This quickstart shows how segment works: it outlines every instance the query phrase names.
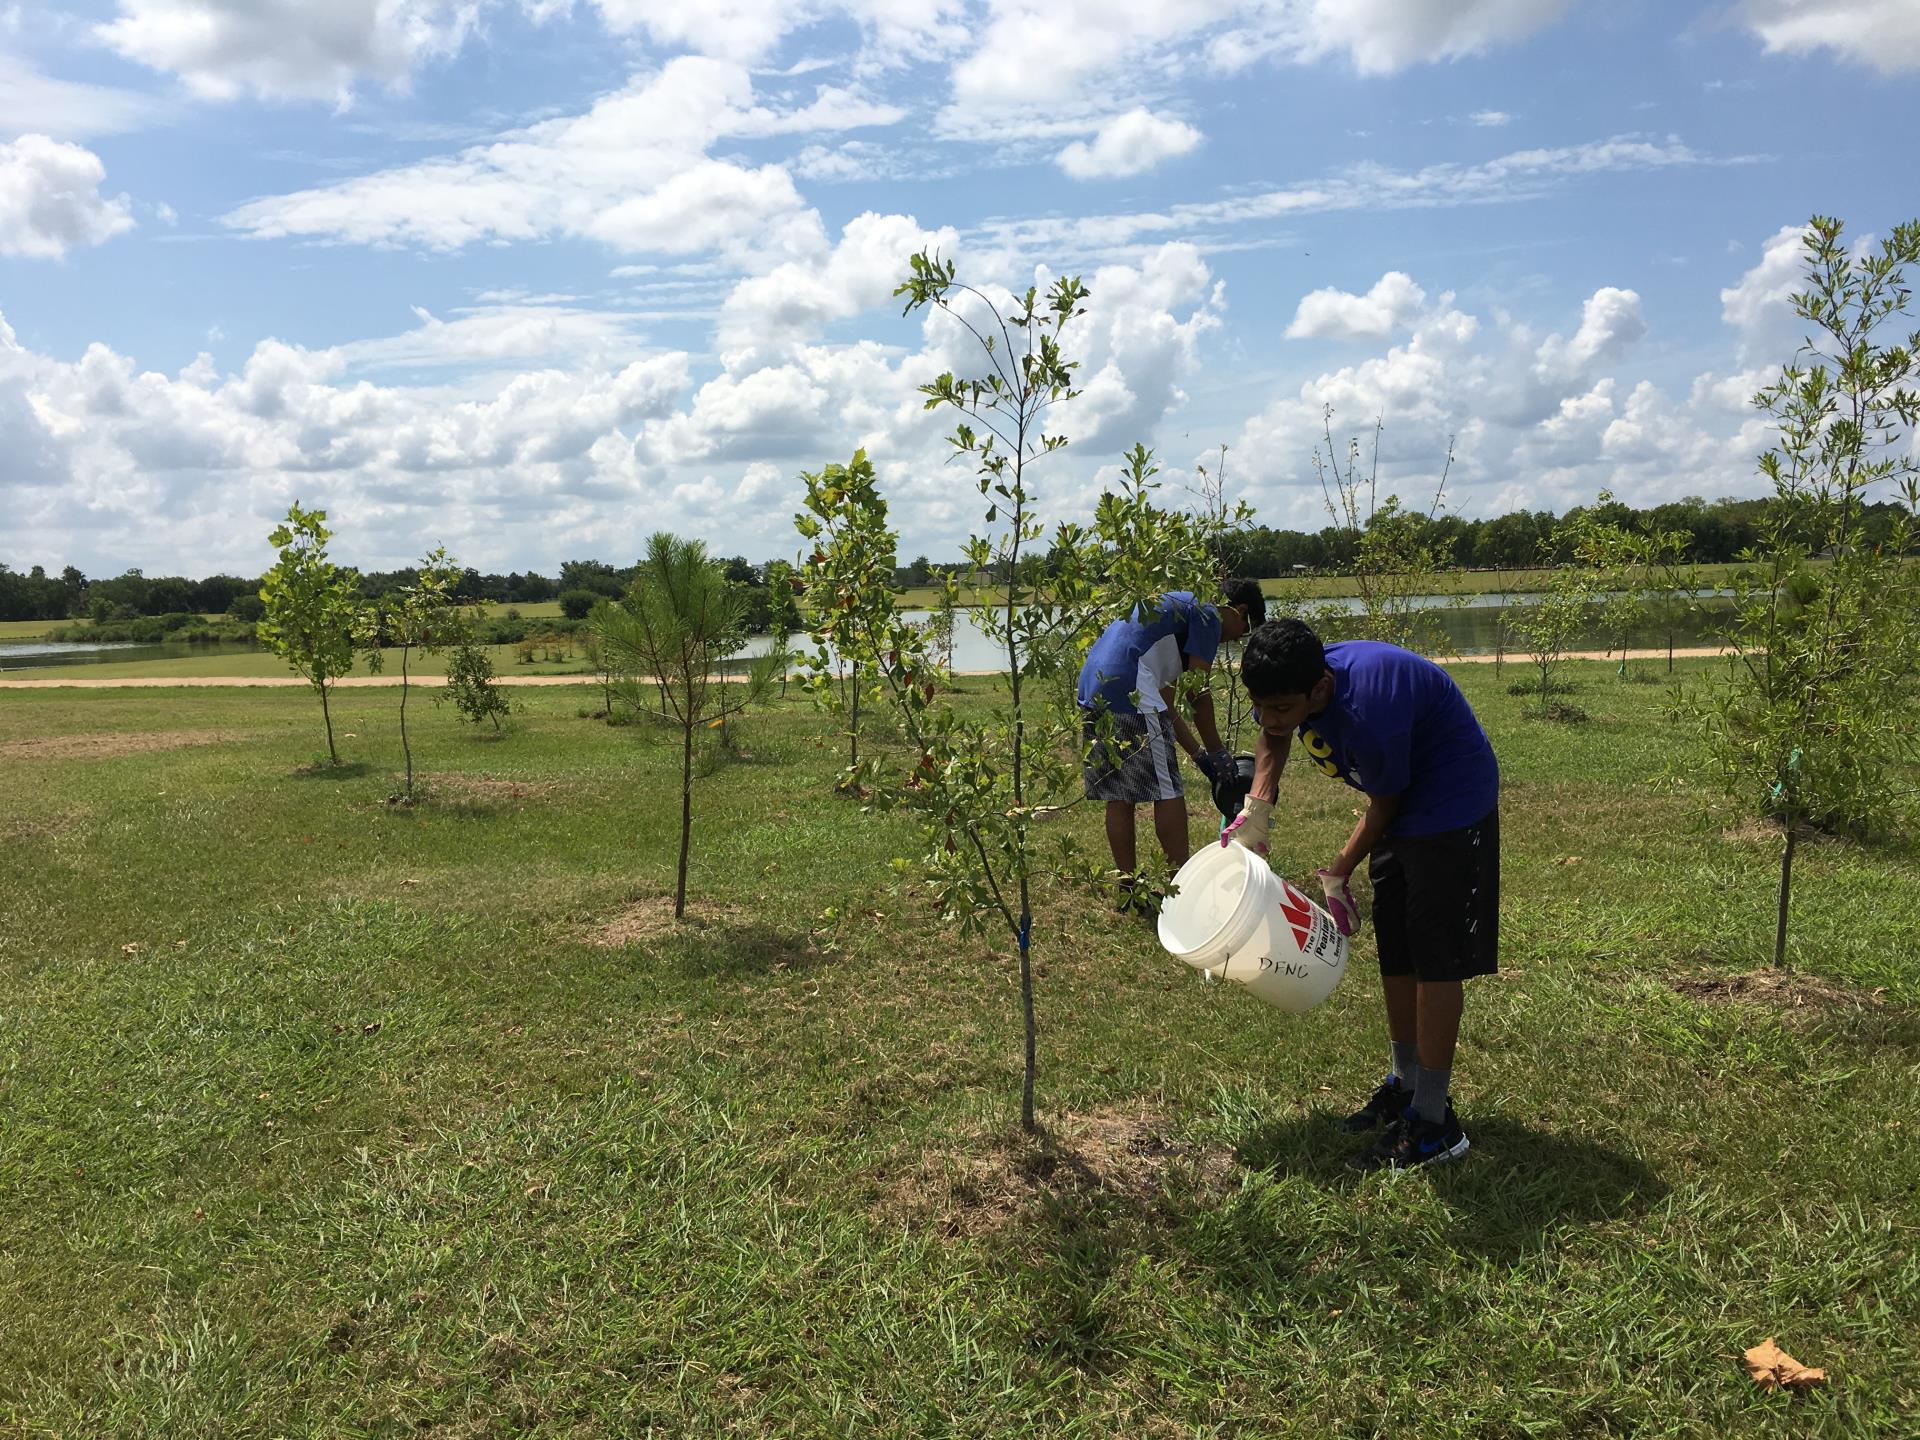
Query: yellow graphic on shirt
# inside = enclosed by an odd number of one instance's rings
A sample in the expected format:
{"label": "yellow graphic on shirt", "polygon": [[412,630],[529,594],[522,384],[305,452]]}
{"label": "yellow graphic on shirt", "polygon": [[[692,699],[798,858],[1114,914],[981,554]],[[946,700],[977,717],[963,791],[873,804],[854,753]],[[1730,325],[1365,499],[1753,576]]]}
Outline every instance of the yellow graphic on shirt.
{"label": "yellow graphic on shirt", "polygon": [[1330,777],[1339,779],[1357,789],[1364,789],[1364,783],[1356,768],[1343,773],[1333,758],[1333,747],[1310,726],[1300,728],[1300,737],[1309,756],[1320,770]]}

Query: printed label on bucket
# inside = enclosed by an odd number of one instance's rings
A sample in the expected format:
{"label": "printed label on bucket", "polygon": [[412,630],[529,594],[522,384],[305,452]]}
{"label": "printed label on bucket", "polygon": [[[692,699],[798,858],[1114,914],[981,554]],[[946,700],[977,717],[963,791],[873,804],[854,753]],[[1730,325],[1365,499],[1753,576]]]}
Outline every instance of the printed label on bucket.
{"label": "printed label on bucket", "polygon": [[[1282,878],[1280,882],[1284,896],[1281,907],[1302,957],[1310,957],[1336,968],[1342,963],[1339,932],[1332,919]],[[1262,969],[1280,969],[1285,962],[1274,963],[1269,957],[1262,957]],[[1286,969],[1283,973],[1304,973]]]}

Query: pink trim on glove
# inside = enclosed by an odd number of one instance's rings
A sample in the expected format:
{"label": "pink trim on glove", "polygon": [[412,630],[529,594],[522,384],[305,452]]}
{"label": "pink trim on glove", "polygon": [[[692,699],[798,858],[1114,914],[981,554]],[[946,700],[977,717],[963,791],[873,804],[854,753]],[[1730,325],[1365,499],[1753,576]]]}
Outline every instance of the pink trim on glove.
{"label": "pink trim on glove", "polygon": [[1316,873],[1322,885],[1328,910],[1340,934],[1344,937],[1351,937],[1359,927],[1359,911],[1349,886],[1349,878],[1321,868]]}
{"label": "pink trim on glove", "polygon": [[[1246,812],[1242,811],[1233,821],[1224,828],[1221,834],[1220,844],[1223,849],[1231,843],[1236,843],[1237,833],[1246,823],[1248,818]],[[1269,848],[1266,843],[1263,842],[1246,847],[1264,856],[1268,854]]]}

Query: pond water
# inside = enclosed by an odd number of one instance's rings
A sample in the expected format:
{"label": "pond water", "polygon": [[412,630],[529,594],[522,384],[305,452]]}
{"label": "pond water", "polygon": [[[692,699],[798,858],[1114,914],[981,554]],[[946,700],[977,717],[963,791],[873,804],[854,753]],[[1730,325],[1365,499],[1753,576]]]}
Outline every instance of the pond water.
{"label": "pond water", "polygon": [[[1438,608],[1437,621],[1449,638],[1454,652],[1461,655],[1492,655],[1501,647],[1501,621],[1509,610],[1533,603],[1540,597],[1527,595],[1505,597],[1498,595],[1475,595],[1458,604],[1459,597],[1421,597],[1420,603]],[[953,666],[958,671],[980,671],[1004,668],[1004,661],[993,639],[981,631],[968,611],[956,618]],[[1721,599],[1683,617],[1674,634],[1676,648],[1719,643],[1722,624],[1730,606]],[[1667,634],[1649,629],[1633,639],[1635,649],[1666,649]],[[1364,609],[1358,599],[1310,602],[1347,615],[1359,615]],[[1608,639],[1595,630],[1577,640],[1575,649],[1604,649]],[[760,636],[742,654],[763,654],[771,641]],[[1337,621],[1319,626],[1329,639],[1339,638]],[[908,618],[925,621],[928,611],[906,611]],[[1505,647],[1510,654],[1515,648],[1510,639]],[[805,636],[796,638],[796,645],[805,644]]]}
{"label": "pond water", "polygon": [[257,646],[236,642],[218,642],[195,644],[180,642],[94,642],[0,641],[0,672],[26,668],[198,658],[254,651]]}

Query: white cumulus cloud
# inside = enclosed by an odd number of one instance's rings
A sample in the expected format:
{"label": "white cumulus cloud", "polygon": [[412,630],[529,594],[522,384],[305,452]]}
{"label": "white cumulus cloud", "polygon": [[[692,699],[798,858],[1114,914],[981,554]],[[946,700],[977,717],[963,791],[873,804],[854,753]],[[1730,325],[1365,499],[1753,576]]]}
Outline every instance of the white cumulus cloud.
{"label": "white cumulus cloud", "polygon": [[1167,160],[1192,151],[1204,138],[1199,130],[1183,121],[1157,115],[1144,108],[1137,108],[1102,122],[1092,142],[1076,141],[1061,150],[1055,160],[1063,171],[1077,179],[1094,179],[1132,176],[1151,169]]}
{"label": "white cumulus cloud", "polygon": [[1461,58],[1528,37],[1565,12],[1569,0],[1452,0],[1449,4],[1427,0],[1314,0],[1307,24],[1306,58],[1344,52],[1361,74],[1389,74],[1417,64]]}
{"label": "white cumulus cloud", "polygon": [[926,247],[951,256],[959,246],[956,232],[949,227],[929,232],[910,216],[867,212],[849,221],[831,252],[783,263],[766,273],[742,279],[725,300],[718,332],[719,343],[735,366],[750,363],[750,353],[775,353],[784,346],[816,339],[828,324],[890,302],[893,290],[907,270],[909,256]]}
{"label": "white cumulus cloud", "polygon": [[1232,7],[1231,22],[1210,41],[1209,52],[1215,64],[1232,71],[1270,57],[1305,64],[1332,56],[1344,57],[1361,75],[1387,75],[1416,65],[1463,58],[1527,38],[1564,14],[1568,0],[1368,0],[1269,0]]}
{"label": "white cumulus cloud", "polygon": [[1319,289],[1303,297],[1285,334],[1292,339],[1384,339],[1394,331],[1407,325],[1420,311],[1426,299],[1424,291],[1402,271],[1387,272],[1364,296],[1330,288]]}
{"label": "white cumulus cloud", "polygon": [[825,248],[820,225],[783,166],[711,157],[708,149],[723,139],[836,130],[891,122],[899,112],[839,88],[824,88],[804,107],[784,111],[756,104],[749,72],[733,62],[684,55],[599,101],[584,113],[541,122],[464,151],[315,188],[251,201],[226,216],[227,225],[260,237],[304,236],[360,244],[411,244],[449,250],[480,241],[520,241],[557,234],[596,238],[620,249],[684,254],[707,250],[777,258]]}
{"label": "white cumulus cloud", "polygon": [[1798,346],[1805,328],[1792,311],[1791,296],[1804,287],[1804,225],[1786,225],[1765,242],[1760,260],[1743,274],[1737,283],[1720,291],[1723,319],[1737,330],[1743,359],[1784,358]]}
{"label": "white cumulus cloud", "polygon": [[226,100],[245,94],[276,99],[347,99],[362,76],[392,87],[404,87],[418,63],[456,52],[473,28],[480,6],[475,0],[225,0],[118,0],[118,16],[95,27],[95,36],[127,59],[178,76],[191,92],[207,99]]}
{"label": "white cumulus cloud", "polygon": [[1754,488],[1752,456],[1763,446],[1764,425],[1727,403],[1727,394],[1751,377],[1705,375],[1676,397],[1654,383],[1616,374],[1648,327],[1639,297],[1630,290],[1602,286],[1582,304],[1577,325],[1542,338],[1517,319],[1498,312],[1483,318],[1454,309],[1448,297],[1421,310],[1405,339],[1357,363],[1307,375],[1249,418],[1231,451],[1265,523],[1314,527],[1326,519],[1310,456],[1322,441],[1322,407],[1332,406],[1335,444],[1358,431],[1364,451],[1376,416],[1385,422],[1380,454],[1381,490],[1428,504],[1450,442],[1455,450],[1448,505],[1470,515],[1493,515],[1517,506],[1563,510],[1608,487],[1633,504],[1650,504],[1688,493],[1749,494]]}
{"label": "white cumulus cloud", "polygon": [[1745,24],[1759,36],[1769,53],[1831,52],[1842,58],[1889,74],[1920,71],[1920,5],[1911,0],[1740,0],[1739,13]]}
{"label": "white cumulus cloud", "polygon": [[108,199],[98,192],[106,171],[99,157],[82,147],[33,133],[0,145],[0,255],[34,259],[58,259],[73,249],[101,244],[135,225],[126,197]]}

